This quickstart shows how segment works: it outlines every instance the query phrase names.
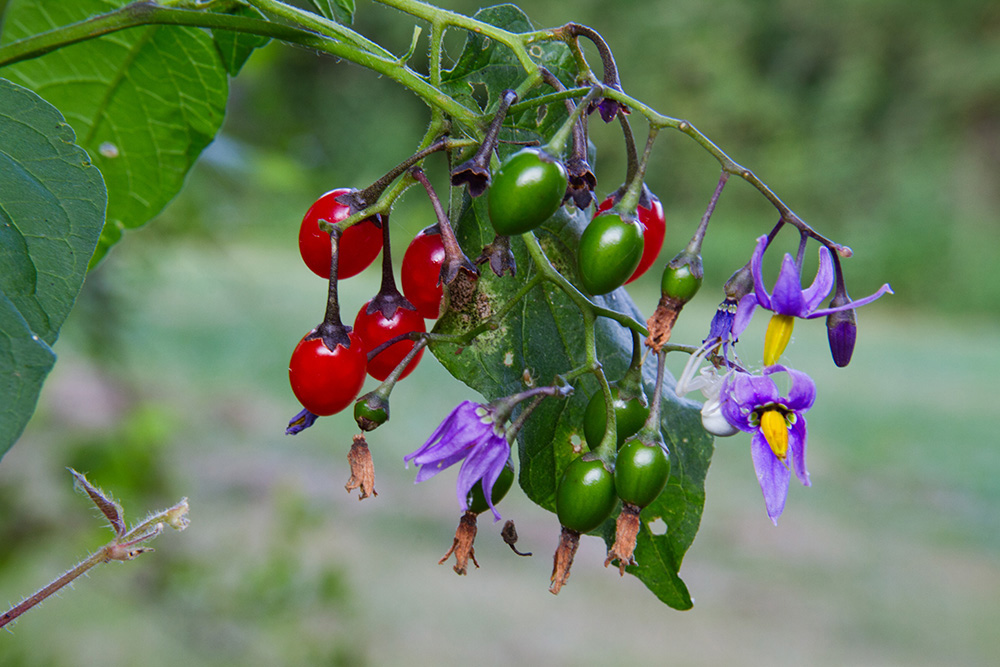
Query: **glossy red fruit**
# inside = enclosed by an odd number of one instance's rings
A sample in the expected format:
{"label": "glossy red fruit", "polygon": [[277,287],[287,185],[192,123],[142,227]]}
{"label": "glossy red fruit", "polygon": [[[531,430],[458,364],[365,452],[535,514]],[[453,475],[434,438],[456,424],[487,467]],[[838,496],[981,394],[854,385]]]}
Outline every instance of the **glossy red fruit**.
{"label": "glossy red fruit", "polygon": [[[350,207],[337,201],[337,197],[349,193],[350,189],[340,188],[325,193],[310,207],[303,219],[299,234],[300,253],[306,265],[320,277],[328,278],[330,273],[331,255],[330,235],[319,228],[319,220],[325,220],[333,224],[345,219],[350,215]],[[340,239],[338,263],[338,279],[348,278],[361,272],[375,260],[382,248],[382,232],[371,217],[345,230]]]}
{"label": "glossy red fruit", "polygon": [[360,392],[366,376],[367,358],[361,338],[353,332],[348,333],[350,346],[338,345],[331,351],[320,338],[309,339],[311,332],[296,345],[289,363],[289,379],[293,392],[304,408],[317,415],[324,416],[339,412],[351,404]]}
{"label": "glossy red fruit", "polygon": [[[663,207],[659,199],[654,195],[650,195],[650,207],[639,206],[637,210],[638,221],[644,230],[644,246],[642,255],[638,266],[625,284],[632,282],[647,271],[656,260],[662,247],[665,235],[665,217]],[[599,206],[595,216],[611,208],[615,202],[613,197],[607,197]]]}
{"label": "glossy red fruit", "polygon": [[404,295],[416,308],[418,313],[426,319],[437,319],[440,314],[440,307],[443,296],[443,289],[440,283],[440,270],[445,258],[445,250],[439,233],[428,228],[420,232],[409,245],[403,257],[401,269],[401,282]]}
{"label": "glossy red fruit", "polygon": [[[426,331],[424,320],[417,311],[401,307],[397,308],[392,318],[386,319],[380,310],[376,309],[371,313],[367,312],[370,301],[362,306],[354,322],[354,332],[362,339],[366,355],[383,343],[403,334]],[[413,347],[414,341],[402,340],[388,347],[369,361],[367,371],[369,375],[381,381],[385,380]],[[421,349],[408,364],[399,378],[404,378],[413,371],[423,354]]]}

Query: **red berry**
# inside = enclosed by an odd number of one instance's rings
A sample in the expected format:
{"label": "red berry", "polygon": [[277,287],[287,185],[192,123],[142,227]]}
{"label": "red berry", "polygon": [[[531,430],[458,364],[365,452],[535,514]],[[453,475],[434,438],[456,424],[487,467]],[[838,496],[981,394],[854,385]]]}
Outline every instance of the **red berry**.
{"label": "red berry", "polygon": [[445,258],[445,250],[439,233],[425,229],[416,236],[407,248],[402,261],[401,272],[402,289],[405,296],[416,308],[418,313],[426,319],[435,319],[439,317],[443,291],[440,281],[440,270]]}
{"label": "red berry", "polygon": [[367,358],[361,338],[353,332],[348,333],[350,346],[338,345],[331,351],[321,338],[310,338],[311,332],[296,345],[289,363],[289,379],[293,392],[304,408],[317,415],[324,416],[339,412],[351,404],[360,392],[366,376]]}
{"label": "red berry", "polygon": [[[350,215],[350,207],[337,201],[337,197],[352,192],[344,187],[325,193],[309,209],[303,219],[299,234],[299,248],[303,260],[312,271],[321,277],[328,278],[330,274],[331,254],[330,235],[319,228],[319,220],[325,220],[332,224],[345,219]],[[345,230],[340,239],[338,263],[338,278],[348,278],[361,272],[375,260],[382,248],[382,232],[371,217]]]}
{"label": "red berry", "polygon": [[[422,332],[426,331],[424,320],[417,311],[398,307],[392,318],[386,319],[380,310],[376,309],[371,313],[367,312],[370,301],[362,306],[354,322],[354,332],[360,335],[366,355],[380,345],[398,336],[417,331]],[[381,381],[386,379],[413,347],[414,341],[403,340],[393,344],[368,361],[368,374]],[[409,363],[400,376],[400,380],[407,376],[416,366],[423,354],[421,349]]]}
{"label": "red berry", "polygon": [[[637,210],[638,221],[644,230],[644,248],[639,264],[631,276],[624,284],[630,283],[646,272],[656,260],[662,247],[665,235],[665,217],[662,204],[658,198],[650,193],[650,207],[639,206]],[[598,206],[597,215],[611,208],[615,202],[613,197],[608,197]]]}

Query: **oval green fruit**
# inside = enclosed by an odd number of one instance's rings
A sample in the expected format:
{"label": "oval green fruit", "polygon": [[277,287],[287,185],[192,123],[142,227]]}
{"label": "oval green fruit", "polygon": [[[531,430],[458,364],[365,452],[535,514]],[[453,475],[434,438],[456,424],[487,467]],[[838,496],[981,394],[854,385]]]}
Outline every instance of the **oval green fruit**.
{"label": "oval green fruit", "polygon": [[583,533],[593,530],[602,524],[611,514],[617,501],[612,473],[608,471],[600,460],[587,460],[578,457],[565,470],[556,491],[556,503],[557,515],[562,526]]}
{"label": "oval green fruit", "polygon": [[568,183],[567,171],[562,163],[538,148],[525,148],[508,157],[493,175],[488,194],[488,211],[490,219],[497,234],[508,236],[527,232],[537,227],[554,214],[562,203]]}
{"label": "oval green fruit", "polygon": [[582,284],[590,294],[599,295],[610,292],[624,284],[636,269],[642,256],[644,245],[642,227],[635,221],[623,220],[617,213],[608,212],[597,216],[588,225],[581,237],[578,252],[578,267]]}
{"label": "oval green fruit", "polygon": [[[637,397],[628,401],[620,400],[620,388],[612,384],[611,388],[616,416],[617,438],[617,446],[620,450],[625,440],[638,432],[645,422],[649,414],[649,406],[643,406]],[[588,403],[585,411],[583,424],[585,439],[591,451],[595,450],[603,438],[606,425],[606,416],[604,396],[602,391],[598,391],[592,397]]]}
{"label": "oval green fruit", "polygon": [[693,298],[701,286],[703,278],[696,275],[689,264],[685,264],[678,267],[673,267],[668,264],[661,278],[661,293],[684,303]]}
{"label": "oval green fruit", "polygon": [[615,465],[614,479],[617,495],[624,502],[640,507],[645,507],[654,501],[665,487],[670,471],[670,462],[668,456],[660,446],[648,446],[636,439],[623,446],[618,455]]}

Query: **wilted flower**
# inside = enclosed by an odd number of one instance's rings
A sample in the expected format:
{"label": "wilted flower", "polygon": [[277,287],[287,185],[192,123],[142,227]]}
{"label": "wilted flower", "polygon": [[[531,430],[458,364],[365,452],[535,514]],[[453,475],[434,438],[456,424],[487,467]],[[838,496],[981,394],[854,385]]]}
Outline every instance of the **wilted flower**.
{"label": "wilted flower", "polygon": [[[762,376],[736,371],[725,378],[721,391],[721,411],[727,422],[742,430],[753,434],[751,449],[753,462],[765,501],[768,515],[775,524],[784,509],[790,478],[789,462],[803,486],[810,485],[805,459],[807,436],[805,413],[814,404],[816,393],[815,385],[807,374],[778,364],[764,369]],[[788,396],[782,397],[771,375],[778,372],[787,373],[791,380]]]}
{"label": "wilted flower", "polygon": [[727,374],[719,374],[718,369],[711,365],[701,368],[702,362],[720,345],[715,338],[709,338],[689,359],[675,387],[676,395],[681,396],[691,391],[700,390],[706,399],[701,410],[703,427],[712,435],[724,437],[735,435],[739,430],[727,421],[721,411],[720,391]]}
{"label": "wilted flower", "polygon": [[414,482],[419,483],[430,478],[459,461],[463,462],[459,472],[456,488],[459,504],[464,513],[468,510],[467,497],[473,486],[481,480],[485,498],[497,521],[501,516],[493,506],[492,497],[493,487],[510,455],[510,446],[505,436],[503,422],[490,407],[471,401],[462,401],[436,429],[422,447],[403,458],[407,463],[412,462],[421,467]]}

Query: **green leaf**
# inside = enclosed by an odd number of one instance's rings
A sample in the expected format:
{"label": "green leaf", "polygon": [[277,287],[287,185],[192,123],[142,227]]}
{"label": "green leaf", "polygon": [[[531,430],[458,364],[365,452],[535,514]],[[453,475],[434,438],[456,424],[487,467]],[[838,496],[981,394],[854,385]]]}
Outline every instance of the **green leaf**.
{"label": "green leaf", "polygon": [[328,19],[332,20],[345,25],[352,25],[354,14],[356,9],[354,0],[308,0],[309,4],[321,15]]}
{"label": "green leaf", "polygon": [[28,89],[0,78],[0,457],[6,452],[22,432],[33,411],[44,379],[56,361],[51,349],[79,291],[103,224],[107,198],[101,174],[91,163],[85,151],[74,144],[74,132],[57,110]]}
{"label": "green leaf", "polygon": [[[453,67],[442,73],[442,89],[471,108],[481,107],[485,110],[494,108],[503,90],[516,87],[525,78],[525,71],[511,50],[481,34],[470,32],[460,55]],[[530,109],[519,114],[508,115],[504,127],[510,130],[505,138],[530,139],[550,135],[553,129],[565,120],[567,113],[564,105],[560,104],[546,109]],[[575,63],[569,49],[563,42],[540,42],[532,46],[532,56],[537,63],[544,66],[567,86],[571,86],[575,73]],[[533,30],[530,19],[515,5],[499,5],[482,9],[474,17],[479,20],[515,33],[521,33]],[[530,92],[526,99],[553,92],[550,87],[542,85]],[[476,99],[477,93],[487,99],[481,106]]]}
{"label": "green leaf", "polygon": [[[121,236],[123,230],[141,226],[163,209],[182,187],[186,174],[202,150],[213,140],[223,120],[228,91],[227,68],[210,33],[200,29],[171,26],[149,26],[122,31],[57,50],[42,57],[3,68],[3,75],[29,88],[60,109],[103,174],[108,187],[107,223],[92,263],[96,263]],[[6,12],[2,42],[7,43],[126,5],[125,0],[12,0]]]}
{"label": "green leaf", "polygon": [[[582,314],[559,288],[544,282],[517,304],[495,331],[485,332],[462,350],[450,345],[435,345],[432,351],[450,373],[490,400],[524,390],[526,374],[532,383],[543,385],[585,362]],[[670,390],[675,380],[668,378],[662,410],[662,432],[671,453],[672,472],[665,493],[641,515],[646,523],[661,517],[668,527],[663,536],[644,529],[639,538],[636,567],[628,568],[664,602],[680,610],[691,607],[691,599],[678,573],[684,555],[697,533],[704,501],[704,480],[713,450],[712,440],[700,425],[700,405],[679,398]],[[546,509],[554,510],[555,489],[565,467],[586,448],[582,425],[586,404],[599,385],[589,375],[576,383],[576,393],[568,400],[545,399],[519,433],[519,482],[529,499]],[[489,316],[510,299],[535,272],[522,239],[510,239],[518,267],[517,279],[499,278],[485,269],[472,296],[455,301],[433,329],[440,333],[459,333]],[[589,215],[563,207],[535,233],[550,262],[566,277],[578,284],[575,250]],[[612,319],[597,318],[596,329],[599,357],[610,380],[621,378],[631,358],[632,335]],[[463,248],[473,258],[495,236],[485,210],[485,198],[478,198],[466,210],[456,230]],[[604,307],[642,319],[642,315],[623,288],[593,300]],[[655,377],[655,361],[643,368],[647,394],[651,396]]]}
{"label": "green leaf", "polygon": [[[269,43],[271,39],[263,36],[224,30],[213,30],[212,34],[223,63],[230,76],[238,75],[243,66],[254,50]],[[252,7],[240,5],[234,8],[230,13],[234,15],[252,18],[264,19],[264,15]]]}

